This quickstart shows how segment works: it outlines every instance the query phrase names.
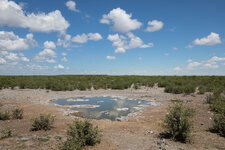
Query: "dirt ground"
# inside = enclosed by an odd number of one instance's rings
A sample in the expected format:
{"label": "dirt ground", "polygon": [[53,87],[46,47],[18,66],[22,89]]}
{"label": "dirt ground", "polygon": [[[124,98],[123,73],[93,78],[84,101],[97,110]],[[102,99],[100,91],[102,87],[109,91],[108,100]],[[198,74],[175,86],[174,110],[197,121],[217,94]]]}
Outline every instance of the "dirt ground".
{"label": "dirt ground", "polygon": [[[24,109],[24,118],[21,120],[16,120],[0,121],[0,129],[4,129],[10,127],[13,131],[13,136],[11,137],[0,140],[0,150],[12,149],[43,150],[55,149],[66,139],[66,134],[67,124],[73,121],[74,117],[65,115],[61,107],[50,104],[48,102],[53,99],[74,97],[83,96],[118,96],[136,99],[153,100],[162,104],[159,106],[149,106],[145,108],[138,119],[134,117],[124,121],[96,120],[91,120],[94,124],[99,126],[103,133],[101,143],[91,147],[86,147],[86,149],[103,150],[155,150],[159,149],[174,150],[193,150],[206,149],[210,150],[217,149],[225,149],[225,139],[214,133],[208,131],[212,124],[212,112],[209,111],[208,106],[205,102],[205,95],[200,95],[194,94],[185,96],[181,94],[176,95],[174,94],[165,93],[163,88],[153,87],[155,88],[144,88],[136,90],[131,89],[123,90],[101,90],[79,91],[53,92],[55,91],[38,90],[26,89],[22,90],[18,89],[12,90],[8,89],[0,90],[0,101],[3,105],[0,111],[11,110],[17,107]],[[193,132],[191,142],[187,144],[172,141],[168,139],[163,139],[159,136],[163,131],[160,125],[167,112],[167,109],[171,102],[171,101],[176,99],[181,99],[189,106],[195,109],[194,124]],[[56,116],[53,129],[49,131],[31,131],[31,119],[40,115],[42,113],[49,113]],[[61,140],[57,139],[62,136]]]}

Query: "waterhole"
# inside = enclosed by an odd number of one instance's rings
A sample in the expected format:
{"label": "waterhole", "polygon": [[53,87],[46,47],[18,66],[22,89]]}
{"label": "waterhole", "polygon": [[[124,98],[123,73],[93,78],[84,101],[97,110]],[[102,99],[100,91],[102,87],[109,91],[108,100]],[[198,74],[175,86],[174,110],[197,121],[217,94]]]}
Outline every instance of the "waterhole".
{"label": "waterhole", "polygon": [[128,114],[136,113],[143,109],[144,106],[151,105],[152,101],[146,100],[133,100],[126,98],[104,96],[102,97],[73,97],[65,99],[61,99],[53,100],[49,103],[51,103],[59,105],[64,106],[69,110],[70,114],[74,114],[76,116],[85,117],[99,120],[100,119],[118,120],[122,120],[128,117],[130,115]]}

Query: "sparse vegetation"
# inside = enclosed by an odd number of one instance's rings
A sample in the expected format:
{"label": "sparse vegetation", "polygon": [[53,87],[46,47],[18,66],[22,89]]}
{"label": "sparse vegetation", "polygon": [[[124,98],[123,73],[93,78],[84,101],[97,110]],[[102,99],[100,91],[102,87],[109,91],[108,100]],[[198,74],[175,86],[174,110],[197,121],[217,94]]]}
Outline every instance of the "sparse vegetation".
{"label": "sparse vegetation", "polygon": [[67,139],[60,148],[62,150],[78,150],[83,149],[83,147],[88,145],[92,146],[100,142],[101,135],[99,130],[97,126],[95,128],[93,125],[90,121],[86,120],[85,121],[75,120],[74,122],[68,125],[69,129],[67,131]]}
{"label": "sparse vegetation", "polygon": [[4,111],[6,112],[1,113],[3,112],[0,112],[0,120],[10,120],[10,112],[8,111]]}
{"label": "sparse vegetation", "polygon": [[221,135],[221,136],[225,137],[225,116],[222,114],[215,114],[213,118],[214,121],[213,130]]}
{"label": "sparse vegetation", "polygon": [[12,113],[12,118],[15,119],[22,119],[23,117],[23,109],[21,109],[17,108],[13,110]]}
{"label": "sparse vegetation", "polygon": [[39,141],[42,142],[48,142],[50,139],[50,137],[46,137],[44,138],[40,138]]}
{"label": "sparse vegetation", "polygon": [[12,131],[13,133],[12,129],[8,128],[6,129],[4,129],[0,131],[1,136],[0,139],[9,138],[7,137],[12,137]]}
{"label": "sparse vegetation", "polygon": [[214,124],[211,130],[214,132],[215,132],[219,134],[224,137],[225,137],[225,97],[221,95],[221,90],[217,90],[219,91],[214,91],[213,95],[211,95],[207,96],[206,100],[210,105],[210,110],[216,113],[214,115],[213,118]]}
{"label": "sparse vegetation", "polygon": [[46,131],[51,129],[52,128],[53,128],[52,124],[53,124],[55,117],[54,117],[49,114],[41,114],[39,117],[32,119],[32,128],[31,130],[33,131],[44,130]]}
{"label": "sparse vegetation", "polygon": [[60,136],[55,136],[54,138],[57,140],[61,140],[63,138]]}
{"label": "sparse vegetation", "polygon": [[174,102],[173,106],[169,107],[169,114],[167,114],[163,123],[162,126],[165,130],[168,137],[178,141],[187,142],[190,138],[191,130],[193,125],[190,119],[194,114],[194,110],[185,106],[182,101],[178,101]]}

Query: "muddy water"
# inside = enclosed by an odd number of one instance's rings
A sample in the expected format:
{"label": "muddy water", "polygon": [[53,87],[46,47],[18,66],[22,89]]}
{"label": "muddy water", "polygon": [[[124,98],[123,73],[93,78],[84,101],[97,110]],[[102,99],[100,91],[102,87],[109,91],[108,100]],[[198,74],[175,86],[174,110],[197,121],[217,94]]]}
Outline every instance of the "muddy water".
{"label": "muddy water", "polygon": [[145,106],[150,104],[151,101],[143,100],[132,100],[125,98],[114,97],[110,97],[106,96],[108,97],[74,97],[66,99],[62,99],[52,100],[51,103],[68,107],[71,111],[80,111],[76,115],[83,117],[86,117],[96,119],[106,119],[115,120],[119,118],[125,118],[128,114],[136,112],[140,110]]}

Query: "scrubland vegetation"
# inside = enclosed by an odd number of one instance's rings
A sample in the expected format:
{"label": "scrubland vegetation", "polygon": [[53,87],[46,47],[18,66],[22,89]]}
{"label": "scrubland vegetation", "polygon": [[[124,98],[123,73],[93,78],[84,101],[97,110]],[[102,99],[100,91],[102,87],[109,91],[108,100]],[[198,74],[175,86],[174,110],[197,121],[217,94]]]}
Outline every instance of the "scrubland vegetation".
{"label": "scrubland vegetation", "polygon": [[54,127],[52,126],[55,119],[55,117],[50,115],[51,114],[40,114],[40,116],[36,118],[32,119],[32,126],[31,130],[33,131],[44,130],[46,131],[51,129],[52,128]]}
{"label": "scrubland vegetation", "polygon": [[217,133],[224,137],[225,137],[225,99],[224,95],[220,94],[220,92],[215,92],[212,94],[207,96],[206,101],[206,102],[210,104],[210,110],[214,112],[214,114],[213,118],[214,124],[211,130],[212,131]]}
{"label": "scrubland vegetation", "polygon": [[92,146],[96,144],[96,143],[100,143],[101,134],[100,131],[97,126],[95,128],[93,125],[90,121],[86,120],[82,121],[80,120],[76,120],[72,122],[74,123],[68,124],[69,129],[67,131],[67,139],[60,148],[62,150],[79,150],[83,149],[84,146]]}
{"label": "scrubland vegetation", "polygon": [[181,93],[188,94],[195,92],[196,88],[198,88],[199,94],[203,94],[206,92],[211,92],[220,90],[221,92],[225,91],[225,76],[118,76],[96,75],[61,75],[59,76],[0,76],[0,89],[9,88],[13,89],[16,87],[23,89],[27,88],[32,89],[46,89],[56,91],[66,91],[70,90],[70,91],[78,89],[79,90],[87,90],[92,88],[97,89],[117,89],[121,90],[129,88],[132,86],[137,90],[140,86],[153,87],[157,82],[159,87],[165,87],[165,92],[179,94]]}
{"label": "scrubland vegetation", "polygon": [[173,104],[173,106],[170,106],[169,109],[169,113],[167,114],[163,123],[162,126],[165,130],[165,135],[174,140],[180,141],[183,142],[187,142],[189,141],[191,132],[193,125],[190,119],[192,118],[194,114],[194,110],[191,108],[186,107],[183,103],[183,102],[178,100],[178,101]]}
{"label": "scrubland vegetation", "polygon": [[2,121],[6,120],[15,119],[22,119],[23,117],[23,109],[20,109],[19,108],[12,110],[12,113],[9,113],[11,112],[7,110],[3,112],[1,110],[0,113],[0,120],[4,120]]}

